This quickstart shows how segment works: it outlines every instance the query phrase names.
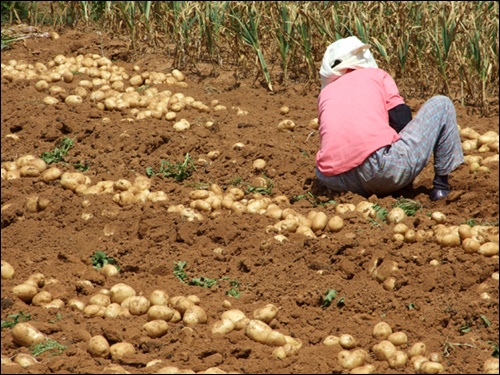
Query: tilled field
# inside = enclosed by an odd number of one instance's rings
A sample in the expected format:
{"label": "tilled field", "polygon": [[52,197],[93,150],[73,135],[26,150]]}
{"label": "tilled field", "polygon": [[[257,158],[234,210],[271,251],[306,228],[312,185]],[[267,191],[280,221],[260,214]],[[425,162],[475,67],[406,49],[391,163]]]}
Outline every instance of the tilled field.
{"label": "tilled field", "polygon": [[[320,137],[309,122],[317,117],[317,87],[306,89],[298,84],[272,94],[248,81],[235,89],[231,71],[214,78],[184,72],[185,84],[165,83],[166,77],[159,75],[144,91],[124,80],[111,90],[133,92],[152,97],[167,90],[182,104],[174,120],[139,113],[147,108],[136,105],[137,111],[100,109],[91,96],[97,88],[78,83],[94,79],[88,71],[54,82],[40,92],[35,80],[2,77],[1,90],[2,168],[22,156],[52,152],[62,138],[75,139],[62,163],[53,164],[63,172],[76,172],[81,166],[84,178],[72,188],[59,178],[51,180],[46,175],[5,179],[1,181],[2,259],[14,268],[14,277],[5,280],[2,262],[2,321],[14,319],[13,314],[30,314],[29,324],[64,347],[37,354],[37,363],[24,368],[3,360],[35,349],[14,342],[11,328],[2,328],[2,373],[145,373],[180,370],[250,373],[350,373],[343,350],[363,349],[361,362],[375,367],[359,369],[380,373],[415,373],[414,363],[408,357],[414,344],[426,344],[425,358],[442,363],[443,373],[480,373],[498,343],[498,238],[498,142],[489,151],[475,147],[466,155],[497,158],[491,162],[462,165],[449,177],[454,191],[445,201],[431,202],[427,195],[433,181],[432,162],[410,187],[389,197],[329,194],[317,185],[314,160]],[[130,307],[115,317],[103,317],[104,308],[83,309],[96,294],[104,294],[97,305],[107,305],[113,285],[126,283],[152,304],[151,292],[165,290],[171,309],[183,312],[172,297],[193,296],[187,307],[200,306],[206,315],[206,324],[168,318],[168,328],[157,338],[143,327],[149,316]],[[46,64],[58,55],[100,61],[101,47],[92,35],[66,33],[59,40],[31,39],[2,53],[2,65],[12,60]],[[280,309],[266,321],[271,329],[280,333],[272,346],[257,342],[241,321],[228,333],[213,333],[214,325],[226,310],[239,309],[252,320],[256,310],[270,304]],[[401,196],[421,203],[421,208],[401,222],[416,235],[413,241],[404,229],[402,238],[394,237],[394,224],[387,224],[374,212],[340,211],[338,205],[369,203],[390,210]],[[398,343],[399,358],[387,360],[373,347],[388,335],[373,335],[376,323],[388,322],[393,332],[405,332],[408,342]],[[457,244],[441,239],[466,221],[472,226],[484,224],[484,233],[475,227],[478,241],[492,244],[492,251],[465,251],[463,232]],[[154,54],[132,64],[112,60],[129,78],[147,71],[169,73],[171,60]],[[499,128],[497,99],[496,115],[486,118],[467,114],[467,110],[456,104],[458,122],[462,129],[469,127],[481,135]],[[175,165],[191,158],[196,169],[182,182],[154,175],[145,180],[148,167],[158,174],[162,160]],[[49,292],[54,305],[22,301],[12,290],[38,272],[44,275],[45,281],[30,279],[35,292]],[[110,344],[129,343],[130,353],[97,356],[88,341],[99,334]],[[98,250],[115,259],[121,271],[108,277],[94,267],[91,258]],[[311,211],[343,219],[343,228],[336,232],[314,219]],[[88,87],[81,104],[68,104],[63,100],[78,87]],[[195,209],[182,211],[179,205],[189,208],[195,194],[215,196],[207,206],[198,202]],[[138,176],[153,195],[149,196],[136,186],[104,183],[126,180],[132,185]],[[105,56],[118,56],[124,47],[112,42],[104,43]],[[341,345],[330,336],[353,335],[355,346]],[[448,230],[436,226],[434,211],[444,213]],[[313,228],[296,234],[295,228],[308,217]],[[251,199],[271,199],[250,214]],[[323,306],[326,291],[337,291],[330,306]],[[182,118],[191,126],[182,132],[173,129]],[[278,129],[281,120],[293,120],[294,129]],[[296,218],[280,225],[285,208]],[[179,277],[180,262],[186,262],[184,284]],[[59,102],[52,105],[43,103],[49,92]],[[414,114],[424,101],[409,100]],[[265,161],[263,168],[253,166],[257,158]],[[230,196],[225,202],[219,192]],[[287,105],[289,113],[279,113]],[[269,204],[277,204],[272,214]],[[55,92],[54,85],[66,91]]]}

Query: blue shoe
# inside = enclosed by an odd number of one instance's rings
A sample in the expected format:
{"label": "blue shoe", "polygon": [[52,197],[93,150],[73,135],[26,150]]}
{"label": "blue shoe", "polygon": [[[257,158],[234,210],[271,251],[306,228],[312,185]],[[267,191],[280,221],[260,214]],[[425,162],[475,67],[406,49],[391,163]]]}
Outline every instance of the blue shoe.
{"label": "blue shoe", "polygon": [[437,189],[433,189],[429,195],[429,196],[432,201],[436,201],[444,198],[449,194],[451,193],[451,190]]}

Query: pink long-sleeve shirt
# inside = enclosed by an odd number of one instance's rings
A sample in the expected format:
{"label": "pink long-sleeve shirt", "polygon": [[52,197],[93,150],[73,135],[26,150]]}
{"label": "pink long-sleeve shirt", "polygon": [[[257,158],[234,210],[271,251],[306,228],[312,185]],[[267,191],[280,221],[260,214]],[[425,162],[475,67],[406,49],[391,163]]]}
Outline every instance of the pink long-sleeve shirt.
{"label": "pink long-sleeve shirt", "polygon": [[365,159],[378,149],[396,142],[401,137],[389,125],[388,111],[404,102],[392,77],[383,70],[375,68],[366,68],[353,71],[346,74],[324,88],[318,97],[319,127],[321,146],[316,156],[316,166],[326,176],[337,175],[350,170],[362,164]]}

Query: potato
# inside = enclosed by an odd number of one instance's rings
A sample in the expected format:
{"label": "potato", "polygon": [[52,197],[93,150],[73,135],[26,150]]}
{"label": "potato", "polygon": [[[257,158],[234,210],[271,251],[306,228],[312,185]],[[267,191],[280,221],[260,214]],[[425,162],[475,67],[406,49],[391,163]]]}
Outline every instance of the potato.
{"label": "potato", "polygon": [[343,228],[344,224],[344,222],[342,218],[338,216],[333,216],[328,222],[328,229],[332,232],[338,232]]}
{"label": "potato", "polygon": [[392,291],[395,289],[396,283],[396,279],[393,277],[388,277],[382,284],[383,288],[388,291]]}
{"label": "potato", "polygon": [[51,308],[60,309],[66,306],[63,300],[59,299],[55,299],[50,302],[42,306],[47,309]]}
{"label": "potato", "polygon": [[49,88],[49,84],[44,80],[39,80],[35,85],[35,89],[40,92],[45,90]]}
{"label": "potato", "polygon": [[399,207],[394,207],[396,208],[391,209],[388,214],[387,216],[387,220],[389,224],[397,224],[404,220],[406,218],[406,214],[404,210],[403,209]]}
{"label": "potato", "polygon": [[404,235],[408,230],[408,226],[402,223],[399,223],[394,226],[393,231],[396,234],[400,234],[404,236]]}
{"label": "potato", "polygon": [[116,275],[119,274],[119,271],[115,265],[109,264],[107,264],[102,267],[101,272],[104,276],[108,278]]}
{"label": "potato", "polygon": [[150,303],[147,298],[146,298],[142,296],[131,296],[130,299],[128,307],[129,310],[132,315],[141,315],[146,314],[150,307]]}
{"label": "potato", "polygon": [[267,324],[269,324],[277,315],[279,311],[277,307],[272,304],[267,304],[267,305],[261,308],[254,311],[253,316],[254,319],[262,321]]}
{"label": "potato", "polygon": [[340,336],[339,340],[339,344],[345,349],[351,349],[357,346],[357,343],[353,336],[346,334],[344,334]]}
{"label": "potato", "polygon": [[174,315],[174,310],[173,310],[169,307],[165,305],[154,305],[149,308],[147,313],[148,317],[148,321],[157,320],[171,321]]}
{"label": "potato", "polygon": [[441,364],[433,362],[427,361],[428,362],[423,362],[420,367],[420,372],[423,374],[438,374],[444,371],[444,367]]}
{"label": "potato", "polygon": [[125,191],[129,190],[132,186],[131,182],[127,180],[123,179],[120,179],[116,181],[113,186],[116,191]]}
{"label": "potato", "polygon": [[497,358],[491,357],[487,359],[486,360],[483,365],[483,373],[487,374],[490,373],[498,373],[499,371],[499,359]]}
{"label": "potato", "polygon": [[156,192],[152,192],[147,196],[147,200],[154,203],[157,202],[163,201],[164,202],[168,201],[168,197],[166,193],[162,191],[158,191]]}
{"label": "potato", "polygon": [[40,171],[36,167],[28,165],[24,165],[26,166],[21,167],[19,172],[21,177],[37,177],[40,175]]}
{"label": "potato", "polygon": [[106,308],[104,314],[104,316],[108,318],[115,318],[121,314],[123,313],[123,309],[119,304],[115,303],[110,303]]}
{"label": "potato", "polygon": [[166,321],[162,320],[152,320],[154,321],[150,321],[142,326],[143,331],[148,337],[153,338],[158,338],[164,336],[168,331],[168,324]]}
{"label": "potato", "polygon": [[357,350],[351,353],[350,353],[348,357],[344,359],[341,363],[342,367],[347,370],[351,370],[358,367],[363,366],[365,363],[366,357],[362,350]]}
{"label": "potato", "polygon": [[278,129],[284,131],[288,130],[292,131],[295,129],[296,125],[292,120],[282,120],[278,125]]}
{"label": "potato", "polygon": [[132,355],[135,354],[135,349],[133,345],[129,343],[125,342],[121,342],[113,345],[109,348],[110,354],[113,360],[119,360],[124,357],[128,355]]}
{"label": "potato", "polygon": [[284,348],[285,347],[277,347],[272,353],[273,357],[274,357],[281,360],[285,359],[287,357],[286,352]]}
{"label": "potato", "polygon": [[312,229],[308,226],[304,225],[299,225],[296,230],[295,233],[304,235],[305,236],[312,238],[316,238],[316,236]]}
{"label": "potato", "polygon": [[261,171],[265,169],[266,165],[266,164],[265,160],[261,159],[256,159],[253,163],[253,169],[257,171]]}
{"label": "potato", "polygon": [[[183,132],[189,129],[191,124],[184,119],[181,119],[181,121],[177,122],[173,125],[173,129],[177,132]],[[172,110],[178,109],[173,107],[174,105],[172,106]]]}
{"label": "potato", "polygon": [[28,323],[18,323],[12,328],[11,333],[14,342],[18,345],[28,347],[36,345],[45,341],[46,339],[45,335],[35,328]]}
{"label": "potato", "polygon": [[373,346],[372,350],[378,360],[387,360],[396,352],[396,348],[395,347],[390,341],[384,340],[378,344],[374,346]]}
{"label": "potato", "polygon": [[408,357],[412,358],[412,357],[420,355],[423,356],[425,356],[426,350],[426,346],[423,342],[419,342],[412,345],[408,351]]}
{"label": "potato", "polygon": [[19,364],[22,368],[26,368],[32,365],[38,364],[41,362],[39,362],[33,357],[27,354],[20,353],[15,356],[14,361],[15,363]]}
{"label": "potato", "polygon": [[371,374],[375,372],[376,371],[376,367],[372,365],[365,365],[352,369],[350,372],[350,374]]}
{"label": "potato", "polygon": [[431,215],[431,219],[435,221],[438,224],[443,224],[445,223],[447,218],[445,217],[447,216],[440,212],[433,212]]}
{"label": "potato", "polygon": [[241,319],[246,318],[245,314],[240,310],[234,309],[233,310],[229,310],[224,312],[221,316],[221,320],[224,319],[228,319],[232,321],[233,323],[234,324]]}
{"label": "potato", "polygon": [[121,283],[119,283],[110,288],[110,297],[112,302],[115,303],[121,304],[126,298],[137,295],[133,288],[128,285]]}
{"label": "potato", "polygon": [[327,223],[327,215],[322,212],[318,212],[314,217],[312,220],[312,225],[311,229],[315,232],[324,230],[325,227]]}
{"label": "potato", "polygon": [[65,188],[69,190],[75,191],[78,186],[84,184],[86,185],[86,176],[82,173],[76,172],[72,173],[70,172],[66,172],[62,174],[61,179],[61,185]]}
{"label": "potato", "polygon": [[52,301],[52,297],[50,293],[46,291],[41,291],[41,292],[35,295],[32,300],[32,304],[35,306],[42,306]]}
{"label": "potato", "polygon": [[106,307],[111,303],[110,298],[108,295],[100,294],[96,294],[91,297],[88,302],[89,305],[98,305]]}
{"label": "potato", "polygon": [[376,216],[376,212],[373,207],[372,203],[365,201],[361,201],[356,207],[356,211],[362,213],[362,214],[365,219],[369,217],[374,217]]}
{"label": "potato", "polygon": [[333,346],[339,344],[339,337],[330,335],[331,336],[328,336],[324,339],[323,344],[325,346]]}
{"label": "potato", "polygon": [[248,337],[254,341],[264,344],[266,344],[268,336],[273,331],[267,324],[261,321],[257,320],[250,320],[247,325],[245,329],[245,333],[247,337]]}
{"label": "potato", "polygon": [[2,260],[1,263],[1,278],[4,279],[12,279],[14,275],[14,268],[7,262]]}
{"label": "potato", "polygon": [[229,333],[234,330],[235,326],[233,322],[231,320],[227,319],[223,319],[215,322],[212,327],[211,331],[213,334],[218,333],[225,334]]}
{"label": "potato", "polygon": [[428,357],[431,362],[441,363],[443,359],[442,358],[441,354],[436,352],[431,352]]}
{"label": "potato", "polygon": [[460,237],[458,235],[454,234],[447,234],[445,235],[437,238],[438,243],[443,247],[456,247],[461,245]]}
{"label": "potato", "polygon": [[18,298],[27,303],[30,303],[37,293],[37,288],[32,285],[24,284],[23,284],[15,286],[12,290],[12,291]]}
{"label": "potato", "polygon": [[99,335],[96,336],[92,337],[89,341],[87,345],[87,350],[89,354],[93,357],[102,358],[107,358],[110,354],[110,347],[108,342],[105,337]]}
{"label": "potato", "polygon": [[289,113],[289,107],[287,106],[282,106],[280,109],[280,114],[284,115]]}
{"label": "potato", "polygon": [[473,254],[478,253],[479,250],[481,246],[481,244],[477,241],[472,238],[465,238],[462,243],[462,247],[467,254]]}
{"label": "potato", "polygon": [[337,356],[338,360],[342,363],[351,353],[350,352],[346,350],[343,350],[339,352]]}
{"label": "potato", "polygon": [[52,168],[47,169],[41,173],[40,177],[43,182],[47,183],[56,180],[60,178],[62,174],[61,170],[55,167],[50,167]]}
{"label": "potato", "polygon": [[35,273],[31,275],[30,275],[28,279],[28,281],[30,281],[34,282],[34,285],[41,288],[42,287],[45,285],[45,277],[43,274],[39,273]]}
{"label": "potato", "polygon": [[107,308],[101,305],[96,305],[92,304],[86,306],[83,311],[85,316],[90,318],[95,317],[104,317],[106,309]]}
{"label": "potato", "polygon": [[377,282],[381,283],[385,281],[388,277],[392,276],[393,272],[399,269],[397,262],[393,261],[385,261],[373,271],[372,276]]}
{"label": "potato", "polygon": [[75,105],[82,104],[83,102],[83,98],[79,95],[68,95],[65,99],[65,103],[68,104]]}
{"label": "potato", "polygon": [[478,251],[479,254],[484,256],[491,257],[499,254],[499,244],[497,243],[491,242],[487,242],[480,246],[479,250]]}
{"label": "potato", "polygon": [[257,213],[262,210],[267,210],[267,208],[270,202],[270,198],[265,198],[263,199],[259,199],[252,202],[248,204],[247,208],[247,212],[252,213]]}
{"label": "potato", "polygon": [[21,178],[20,170],[10,170],[12,171],[7,171],[7,173],[5,175],[5,179],[8,180],[18,179]]}
{"label": "potato", "polygon": [[267,336],[265,342],[263,343],[269,346],[276,346],[280,347],[286,345],[286,339],[284,335],[279,332],[275,331],[272,330]]}
{"label": "potato", "polygon": [[[175,310],[179,311],[181,315],[184,315],[187,310],[194,305],[193,301],[187,298],[180,296],[182,297],[175,297],[171,298],[170,305],[173,306]],[[174,300],[174,302],[171,301]]]}
{"label": "potato", "polygon": [[389,356],[387,360],[389,364],[390,367],[394,369],[401,369],[406,367],[406,364],[408,360],[408,358],[407,354],[402,351],[400,351],[396,350],[393,354]]}
{"label": "potato", "polygon": [[150,295],[150,301],[151,305],[168,305],[169,297],[166,291],[162,290],[154,290]]}
{"label": "potato", "polygon": [[271,207],[270,205],[264,215],[267,217],[272,218],[276,220],[280,220],[282,215],[282,209],[275,205],[276,206]]}
{"label": "potato", "polygon": [[207,321],[207,317],[206,313],[203,308],[199,307],[200,306],[193,305],[187,309],[183,315],[183,323],[188,326],[190,326],[198,324],[205,324]]}

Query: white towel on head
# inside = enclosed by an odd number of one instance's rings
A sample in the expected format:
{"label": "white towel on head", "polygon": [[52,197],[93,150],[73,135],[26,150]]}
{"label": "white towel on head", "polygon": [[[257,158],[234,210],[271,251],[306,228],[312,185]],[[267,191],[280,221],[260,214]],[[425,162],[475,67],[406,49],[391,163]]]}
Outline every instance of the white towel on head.
{"label": "white towel on head", "polygon": [[[322,83],[322,89],[346,73],[347,69],[379,68],[378,67],[370,51],[369,52],[370,45],[362,43],[356,36],[350,37],[338,40],[329,46],[325,53],[320,71],[320,75]],[[333,68],[332,67],[336,60],[342,62]]]}

